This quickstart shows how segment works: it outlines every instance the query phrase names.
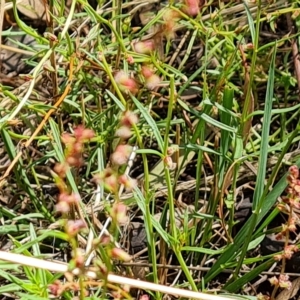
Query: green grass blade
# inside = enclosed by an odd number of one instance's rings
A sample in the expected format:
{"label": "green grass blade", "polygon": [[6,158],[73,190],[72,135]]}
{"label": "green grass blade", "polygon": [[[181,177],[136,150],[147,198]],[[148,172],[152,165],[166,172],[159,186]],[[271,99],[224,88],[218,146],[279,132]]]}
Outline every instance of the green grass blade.
{"label": "green grass blade", "polygon": [[246,1],[243,1],[243,2],[247,16],[248,20],[249,27],[251,35],[252,42],[254,43],[255,41],[256,36],[256,32],[253,19],[251,13],[247,4]]}
{"label": "green grass blade", "polygon": [[235,293],[236,292],[245,284],[252,281],[253,279],[258,277],[262,272],[271,267],[274,262],[274,259],[271,259],[263,263],[261,263],[255,268],[247,273],[243,276],[239,278],[230,284],[226,286],[226,290],[229,292]]}
{"label": "green grass blade", "polygon": [[262,134],[262,138],[261,143],[259,160],[258,167],[258,171],[255,189],[253,199],[253,210],[258,211],[256,210],[260,208],[262,199],[260,198],[263,194],[265,184],[267,164],[268,153],[269,141],[269,137],[271,118],[272,105],[273,101],[274,85],[275,60],[276,55],[276,48],[275,48],[272,56],[271,63],[269,71],[267,89],[265,101],[265,110],[263,123]]}
{"label": "green grass blade", "polygon": [[163,152],[164,146],[164,142],[161,135],[156,123],[146,108],[133,96],[131,98],[143,117],[146,121],[150,127],[153,131],[153,133],[157,141],[160,151]]}
{"label": "green grass blade", "polygon": [[251,241],[253,232],[257,224],[257,219],[262,203],[265,199],[262,198],[264,190],[267,165],[268,151],[268,146],[271,117],[272,104],[273,100],[274,78],[275,61],[276,53],[276,49],[274,49],[269,70],[269,73],[267,89],[265,101],[265,111],[262,132],[261,147],[259,160],[258,167],[258,172],[257,176],[256,185],[254,192],[252,208],[253,214],[252,213],[253,218],[248,229],[245,240],[243,245],[241,254],[233,277],[237,277],[243,262],[245,256],[248,249],[248,246]]}
{"label": "green grass blade", "polygon": [[[46,273],[48,271],[41,269],[37,269],[35,273],[36,281],[41,287],[43,287],[43,296],[48,296],[47,288],[44,288],[48,286],[47,282],[47,278]],[[36,241],[37,237],[36,235],[36,231],[32,223],[30,223],[30,235],[31,241],[35,242],[33,245],[32,248],[33,253],[33,257],[38,257],[42,254],[41,253],[38,241],[37,243]],[[42,289],[41,288],[41,291],[42,293]]]}
{"label": "green grass blade", "polygon": [[[240,231],[236,237],[233,244],[228,246],[228,248],[220,257],[209,272],[208,272],[204,280],[208,281],[215,277],[234,256],[238,250],[239,252],[242,245],[244,245],[243,252],[240,259],[239,264],[241,263],[247,250],[252,237],[252,233],[256,225],[260,220],[267,212],[265,207],[265,211],[255,212],[249,219]],[[270,209],[273,204],[284,189],[282,185],[286,185],[285,179],[282,179],[274,188],[272,192],[268,195],[264,201],[269,203],[268,208]],[[272,98],[270,98],[270,94],[267,93],[266,98],[268,102],[269,100],[269,105],[266,104],[266,108],[267,118],[268,116],[270,119],[271,111]],[[262,141],[265,153],[262,154],[261,162],[265,168],[266,165],[267,145],[265,145],[266,141]],[[274,68],[274,62],[275,52],[274,50],[272,62],[270,67],[270,71],[271,77],[269,80],[274,80],[273,74]],[[264,123],[265,130],[263,128],[267,135],[269,128],[270,122],[268,118]],[[260,176],[265,175],[264,171],[262,170]],[[261,191],[261,187],[259,187],[260,194],[264,192]],[[240,266],[238,264],[236,271],[236,273]],[[274,200],[274,195],[276,193],[277,196]],[[247,241],[246,239],[246,243],[244,238],[248,236]],[[267,140],[268,142],[268,135]]]}

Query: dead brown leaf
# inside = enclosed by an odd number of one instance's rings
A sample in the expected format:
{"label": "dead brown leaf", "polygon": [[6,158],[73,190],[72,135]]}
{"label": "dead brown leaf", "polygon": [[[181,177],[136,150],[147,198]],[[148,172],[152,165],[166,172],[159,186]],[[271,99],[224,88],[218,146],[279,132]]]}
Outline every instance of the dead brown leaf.
{"label": "dead brown leaf", "polygon": [[298,278],[293,281],[292,280],[292,285],[290,289],[285,289],[277,296],[275,300],[287,300],[292,298],[298,293],[300,286],[300,278]]}
{"label": "dead brown leaf", "polygon": [[29,18],[33,20],[41,20],[46,21],[46,14],[44,2],[43,0],[23,0],[19,3],[18,3],[17,7],[20,12]]}

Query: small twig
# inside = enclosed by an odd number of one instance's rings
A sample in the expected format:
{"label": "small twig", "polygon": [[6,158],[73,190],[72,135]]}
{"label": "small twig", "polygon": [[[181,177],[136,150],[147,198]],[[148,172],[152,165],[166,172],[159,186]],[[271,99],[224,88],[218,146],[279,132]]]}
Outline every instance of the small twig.
{"label": "small twig", "polygon": [[180,42],[178,46],[174,52],[169,62],[169,65],[172,66],[175,60],[178,56],[180,52],[180,51],[185,44],[186,42],[186,40],[190,33],[190,31],[188,30],[183,37]]}
{"label": "small twig", "polygon": [[36,55],[36,52],[32,51],[30,51],[14,47],[1,44],[0,47],[2,49],[16,53],[20,53],[20,54],[32,56]]}

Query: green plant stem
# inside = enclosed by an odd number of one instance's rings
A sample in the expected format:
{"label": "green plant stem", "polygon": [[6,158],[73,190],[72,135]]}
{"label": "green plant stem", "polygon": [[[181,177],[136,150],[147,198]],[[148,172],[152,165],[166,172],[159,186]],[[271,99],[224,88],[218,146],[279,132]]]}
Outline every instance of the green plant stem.
{"label": "green plant stem", "polygon": [[124,106],[125,108],[126,106],[126,101],[117,84],[114,79],[114,77],[111,71],[111,69],[108,64],[105,58],[105,55],[103,55],[102,60],[103,65],[106,72],[109,77],[112,84],[117,94],[117,95]]}
{"label": "green plant stem", "polygon": [[[260,21],[261,7],[261,0],[258,0],[258,5],[256,21],[256,25],[255,36],[252,35],[254,34],[251,30],[253,42],[253,48],[254,46],[251,62],[250,78],[248,84],[244,107],[242,114],[241,121],[241,127],[240,136],[244,131],[244,126],[247,126],[246,120],[249,109],[251,102],[252,85],[254,77],[257,57],[257,53],[259,38]],[[256,226],[258,213],[256,209],[253,214],[253,219],[248,229],[248,234],[241,253],[237,266],[233,275],[232,280],[234,280],[238,278],[239,271],[242,265],[244,257],[245,257],[247,249],[252,237],[252,233]],[[251,23],[250,26],[251,28]]]}
{"label": "green plant stem", "polygon": [[[164,169],[165,173],[166,184],[168,191],[168,196],[169,218],[172,236],[174,240],[172,246],[172,248],[189,283],[194,291],[197,291],[197,287],[192,276],[191,275],[181,254],[181,250],[179,246],[179,243],[177,239],[177,229],[175,219],[176,221],[175,214],[175,206],[173,194],[173,187],[170,172],[166,165]],[[176,100],[175,91],[174,76],[170,76],[170,96],[168,108],[165,137],[164,142],[164,155],[167,156],[168,144],[168,139],[170,127],[171,117],[172,119],[173,106]]]}
{"label": "green plant stem", "polygon": [[[119,46],[120,46],[122,51],[124,54],[127,53],[124,43],[117,31],[112,24],[111,21],[104,18],[93,9],[92,8],[86,0],[78,0],[78,2],[82,4],[85,9],[91,14],[92,14],[95,19],[100,22],[104,24],[110,28],[115,37],[117,41]],[[76,1],[71,1],[74,2]]]}
{"label": "green plant stem", "polygon": [[[156,253],[155,244],[155,240],[153,228],[153,225],[151,217],[150,204],[152,197],[150,192],[149,171],[148,162],[147,158],[146,153],[141,153],[143,162],[144,174],[145,174],[144,179],[144,183],[143,187],[145,192],[145,198],[147,202],[145,206],[145,223],[147,227],[149,234],[149,250],[152,264],[153,278],[153,279],[155,283],[159,283],[159,278],[158,278]],[[135,132],[137,139],[137,143],[140,148],[143,149],[144,147],[140,133],[136,125],[132,125]],[[156,299],[161,299],[161,293],[157,291],[156,294]]]}
{"label": "green plant stem", "polygon": [[[177,240],[177,229],[175,219],[176,221],[175,214],[175,208],[173,196],[173,191],[171,179],[169,170],[165,165],[165,172],[167,183],[166,181],[168,189],[170,188],[168,195],[169,213],[169,217],[172,235],[175,240]],[[166,158],[167,156],[168,144],[170,127],[171,119],[172,119],[173,105],[176,101],[175,97],[175,93],[174,76],[170,76],[170,97],[168,107],[167,117],[166,122],[166,126],[163,153]]]}
{"label": "green plant stem", "polygon": [[258,6],[257,10],[256,25],[255,36],[251,38],[254,38],[253,43],[253,50],[252,54],[251,63],[250,77],[247,90],[244,107],[242,114],[241,120],[243,125],[242,128],[241,132],[243,132],[243,127],[245,124],[249,110],[251,99],[252,87],[255,71],[257,56],[259,45],[259,39],[260,25],[261,5],[261,0],[258,0],[257,6]]}
{"label": "green plant stem", "polygon": [[82,275],[80,275],[79,279],[80,295],[80,300],[84,300],[85,298],[85,289],[84,280],[84,276]]}

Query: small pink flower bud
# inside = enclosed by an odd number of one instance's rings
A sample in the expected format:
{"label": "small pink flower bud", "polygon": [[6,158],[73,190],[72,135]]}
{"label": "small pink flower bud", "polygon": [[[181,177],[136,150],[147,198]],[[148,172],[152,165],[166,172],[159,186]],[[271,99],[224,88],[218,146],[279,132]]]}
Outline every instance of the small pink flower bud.
{"label": "small pink flower bud", "polygon": [[294,245],[289,245],[284,248],[283,256],[287,259],[291,259],[292,255],[293,257],[294,252],[297,252],[298,251],[298,247]]}
{"label": "small pink flower bud", "polygon": [[130,78],[124,71],[119,71],[115,76],[115,81],[118,85],[121,91],[125,92],[126,93],[131,92],[129,93],[136,94],[138,90],[138,89],[137,85],[134,79]]}
{"label": "small pink flower bud", "polygon": [[260,294],[257,294],[257,300],[270,300],[270,297],[267,295],[263,295],[262,293],[258,293]]}
{"label": "small pink flower bud", "polygon": [[290,199],[289,203],[291,207],[298,209],[300,209],[300,204],[299,199],[295,199],[291,198]]}
{"label": "small pink flower bud", "polygon": [[95,136],[95,134],[93,130],[85,128],[83,125],[80,125],[74,129],[74,135],[77,141],[82,142],[88,140],[89,140]]}
{"label": "small pink flower bud", "polygon": [[179,151],[179,146],[177,145],[173,145],[169,147],[168,147],[167,151],[167,155],[170,156],[172,156],[174,153]]}
{"label": "small pink flower bud", "polygon": [[[290,195],[293,194],[293,190],[294,191],[292,187],[290,186],[288,186],[285,190],[286,193]],[[290,185],[293,183],[289,182]]]}
{"label": "small pink flower bud", "polygon": [[288,225],[286,224],[282,224],[282,228],[281,233],[286,233],[288,230]]}
{"label": "small pink flower bud", "polygon": [[176,163],[173,162],[171,157],[170,156],[166,156],[164,159],[164,163],[167,168],[171,170],[174,170],[176,167]]}
{"label": "small pink flower bud", "polygon": [[292,165],[289,169],[289,172],[296,180],[299,176],[299,169],[296,165]]}
{"label": "small pink flower bud", "polygon": [[128,220],[127,213],[127,207],[125,204],[121,203],[114,202],[112,209],[112,217],[117,223],[119,225],[125,224]]}
{"label": "small pink flower bud", "polygon": [[273,256],[274,260],[277,261],[281,261],[283,257],[283,255],[281,254],[277,254]]}
{"label": "small pink flower bud", "polygon": [[278,286],[279,282],[277,278],[274,276],[275,277],[271,277],[269,280],[269,282],[272,284],[270,285]]}
{"label": "small pink flower bud", "polygon": [[[110,245],[109,244],[111,241],[111,237],[107,234],[104,233],[104,234],[100,237],[99,242],[102,246]],[[96,242],[96,238],[94,241],[94,245]]]}
{"label": "small pink flower bud", "polygon": [[111,156],[111,160],[113,164],[118,165],[123,165],[127,163],[129,157],[132,152],[132,147],[128,145],[118,145],[115,151]]}
{"label": "small pink flower bud", "polygon": [[122,284],[122,290],[123,288],[124,292],[129,293],[131,288],[132,287],[128,284],[124,284],[123,286]]}
{"label": "small pink flower bud", "polygon": [[150,90],[152,90],[158,86],[161,81],[160,77],[158,75],[154,74],[153,75],[146,79],[146,87]]}
{"label": "small pink flower bud", "polygon": [[70,150],[73,152],[70,154],[78,154],[82,153],[84,148],[82,142],[78,141],[77,142],[76,141]]}
{"label": "small pink flower bud", "polygon": [[300,184],[298,179],[297,182],[297,183],[294,187],[295,192],[299,194],[300,194]]}
{"label": "small pink flower bud", "polygon": [[43,34],[45,38],[51,41],[55,42],[59,41],[58,40],[57,36],[49,32],[44,32],[44,34]]}
{"label": "small pink flower bud", "polygon": [[59,280],[55,280],[54,283],[50,284],[48,287],[49,289],[51,294],[56,297],[60,296],[63,291],[63,287],[60,281]]}
{"label": "small pink flower bud", "polygon": [[253,43],[247,43],[246,46],[247,51],[249,48],[250,50],[254,49],[254,47]]}
{"label": "small pink flower bud", "polygon": [[279,276],[279,280],[285,281],[289,280],[289,276],[285,274],[280,274]]}
{"label": "small pink flower bud", "polygon": [[181,16],[180,15],[178,12],[170,8],[165,8],[164,11],[163,17],[162,17],[165,22],[169,22],[172,21],[174,22],[179,20]]}
{"label": "small pink flower bud", "polygon": [[[92,182],[95,182],[96,184],[100,184],[104,182],[104,178],[106,177],[105,170],[107,170],[106,168],[104,171],[96,174],[95,173],[92,179]],[[109,170],[111,170],[110,168]]]}
{"label": "small pink flower bud", "polygon": [[121,125],[125,126],[130,127],[133,125],[138,123],[138,119],[137,115],[133,112],[129,111],[125,111],[123,115],[122,116],[120,121]]}
{"label": "small pink flower bud", "polygon": [[127,191],[132,191],[137,185],[137,181],[124,174],[119,176],[119,183],[124,185]]}
{"label": "small pink flower bud", "polygon": [[134,48],[135,52],[142,54],[149,54],[153,51],[155,50],[155,45],[154,40],[150,39],[150,40],[141,41],[134,44]]}
{"label": "small pink flower bud", "polygon": [[73,237],[82,229],[86,228],[86,224],[85,223],[83,220],[79,220],[73,221],[75,220],[69,220],[66,225],[65,228],[66,233],[71,237]]}
{"label": "small pink flower bud", "polygon": [[58,198],[58,202],[56,206],[56,211],[63,213],[66,213],[70,211],[70,206],[77,202],[78,202],[78,198],[76,196],[65,194],[67,193],[62,192],[59,196]]}
{"label": "small pink flower bud", "polygon": [[129,64],[134,64],[134,62],[135,62],[133,57],[129,55],[129,57],[128,55],[126,59]]}
{"label": "small pink flower bud", "polygon": [[288,174],[287,176],[287,180],[289,185],[288,188],[292,187],[296,184],[297,180],[292,174]]}
{"label": "small pink flower bud", "polygon": [[71,156],[71,155],[66,157],[66,162],[72,167],[78,167],[82,166],[84,162],[81,156],[76,155],[75,157],[75,155]]}
{"label": "small pink flower bud", "polygon": [[184,12],[189,15],[189,16],[194,17],[198,15],[200,11],[199,4],[200,6],[200,1],[198,0],[185,0],[184,3]]}
{"label": "small pink flower bud", "polygon": [[84,268],[85,264],[85,262],[84,253],[82,249],[81,249],[78,248],[73,251],[73,260],[75,267],[80,269]]}
{"label": "small pink flower bud", "polygon": [[291,259],[292,255],[293,255],[293,251],[292,251],[288,248],[287,247],[284,251],[283,256],[284,257],[287,259]]}
{"label": "small pink flower bud", "polygon": [[168,40],[173,39],[175,36],[175,30],[176,24],[180,18],[180,14],[176,11],[173,10],[169,8],[166,8],[164,11],[163,18],[164,22],[163,27],[163,33]]}
{"label": "small pink flower bud", "polygon": [[291,283],[289,280],[289,276],[285,274],[280,274],[279,277],[279,286],[282,288],[290,289],[292,284]]}
{"label": "small pink flower bud", "polygon": [[296,231],[296,219],[293,217],[292,216],[289,220],[288,225],[288,230],[294,232]]}
{"label": "small pink flower bud", "polygon": [[296,232],[297,229],[295,224],[291,224],[289,225],[288,226],[288,230],[292,232]]}
{"label": "small pink flower bud", "polygon": [[129,139],[132,135],[132,133],[129,127],[125,126],[121,126],[120,128],[116,130],[116,136],[117,136],[124,139]]}
{"label": "small pink flower bud", "polygon": [[107,168],[103,170],[104,171],[95,175],[94,176],[93,181],[97,183],[98,184],[104,184],[105,188],[109,189],[111,191],[117,191],[118,187],[118,182],[116,173],[110,168]]}
{"label": "small pink flower bud", "polygon": [[105,188],[107,188],[110,192],[114,193],[117,192],[119,186],[118,183],[117,176],[114,174],[113,174],[110,176],[105,178],[104,183]]}
{"label": "small pink flower bud", "polygon": [[279,285],[280,287],[288,290],[292,287],[292,283],[289,281],[283,281],[281,282],[280,280]]}
{"label": "small pink flower bud", "polygon": [[108,270],[106,265],[101,261],[100,260],[96,260],[95,263],[95,264],[99,269],[100,273],[105,276],[108,274]]}
{"label": "small pink flower bud", "polygon": [[115,291],[110,292],[112,293],[111,294],[114,300],[119,300],[123,299],[121,292],[121,290],[119,289]]}
{"label": "small pink flower bud", "polygon": [[69,169],[68,164],[64,163],[57,163],[54,167],[54,171],[59,177],[64,178],[65,178],[66,174],[68,170]]}
{"label": "small pink flower bud", "polygon": [[299,249],[297,245],[290,245],[287,247],[289,247],[293,250],[291,251],[298,252],[299,250]]}
{"label": "small pink flower bud", "polygon": [[163,27],[163,31],[164,35],[165,36],[167,40],[171,40],[175,38],[176,37],[175,30],[176,23],[173,21],[168,21],[170,22],[166,22]]}
{"label": "small pink flower bud", "polygon": [[145,66],[145,65],[141,67],[141,72],[142,74],[146,79],[149,78],[154,75],[154,71],[151,67],[147,66]]}
{"label": "small pink flower bud", "polygon": [[80,201],[80,197],[79,195],[74,193],[68,194],[64,192],[63,192],[59,195],[58,199],[59,201],[63,201],[68,203],[71,204],[78,203]]}
{"label": "small pink flower bud", "polygon": [[131,260],[132,259],[130,255],[126,252],[123,250],[119,248],[113,248],[111,251],[111,256],[116,259],[127,262]]}
{"label": "small pink flower bud", "polygon": [[70,204],[68,202],[64,201],[61,201],[57,203],[55,207],[55,209],[57,212],[64,213],[68,213],[70,210]]}
{"label": "small pink flower bud", "polygon": [[74,144],[76,140],[76,139],[68,133],[63,133],[61,136],[61,138],[62,142],[66,145]]}

